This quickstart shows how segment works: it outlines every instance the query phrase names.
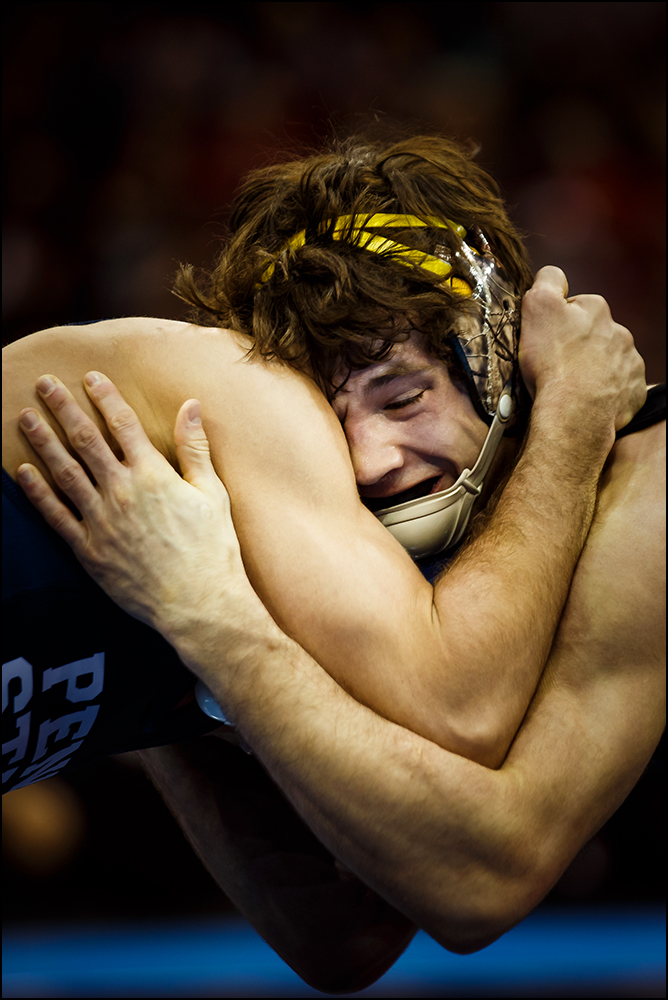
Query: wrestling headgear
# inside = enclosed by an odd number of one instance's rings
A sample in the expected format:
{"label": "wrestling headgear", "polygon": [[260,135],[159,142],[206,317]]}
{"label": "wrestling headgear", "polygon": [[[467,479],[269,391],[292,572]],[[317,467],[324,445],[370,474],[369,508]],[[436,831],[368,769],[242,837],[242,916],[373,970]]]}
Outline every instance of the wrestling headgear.
{"label": "wrestling headgear", "polygon": [[[519,384],[517,358],[520,317],[520,296],[495,258],[483,233],[476,227],[469,242],[465,228],[447,219],[394,214],[377,213],[368,215],[344,216],[322,226],[333,239],[344,240],[368,251],[389,256],[407,266],[420,268],[435,275],[461,297],[474,300],[478,308],[462,311],[451,340],[457,359],[466,378],[471,398],[480,417],[490,426],[480,454],[472,470],[465,469],[453,486],[444,491],[394,505],[375,512],[377,517],[415,559],[437,555],[456,545],[462,537],[503,433],[512,422],[518,403]],[[373,231],[397,228],[404,230],[418,228],[448,229],[458,237],[458,247],[454,251],[447,245],[437,245],[431,254],[398,243]],[[290,240],[286,246],[295,249],[305,244],[306,234],[302,231]],[[275,268],[270,263],[261,279],[266,282]]]}

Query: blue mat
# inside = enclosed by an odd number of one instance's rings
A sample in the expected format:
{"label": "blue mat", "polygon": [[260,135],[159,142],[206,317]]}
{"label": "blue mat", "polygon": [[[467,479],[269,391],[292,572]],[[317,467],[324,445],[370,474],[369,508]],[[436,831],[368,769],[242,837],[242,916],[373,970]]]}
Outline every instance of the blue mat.
{"label": "blue mat", "polygon": [[[5,929],[3,955],[3,997],[148,996],[324,996],[304,984],[248,925],[238,920],[201,919],[176,922],[61,926],[27,925]],[[576,987],[591,988],[598,983],[661,983],[665,967],[665,921],[662,909],[539,910],[486,950],[466,957],[448,953],[424,933],[419,933],[407,951],[379,982],[360,996],[411,996],[512,995],[512,991],[545,986],[555,990],[552,996],[579,995],[656,996],[662,993],[566,993]]]}

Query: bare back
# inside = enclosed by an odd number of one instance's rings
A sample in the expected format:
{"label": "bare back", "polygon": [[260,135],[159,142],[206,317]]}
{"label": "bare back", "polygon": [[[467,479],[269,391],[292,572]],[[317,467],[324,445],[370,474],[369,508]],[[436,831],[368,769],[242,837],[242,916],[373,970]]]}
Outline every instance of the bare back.
{"label": "bare back", "polygon": [[245,361],[245,346],[240,335],[217,329],[199,328],[182,322],[147,318],[125,318],[91,324],[59,327],[39,332],[3,348],[3,466],[14,477],[18,465],[26,461],[37,464],[50,480],[48,469],[33,452],[18,427],[17,414],[26,406],[38,407],[64,441],[62,430],[36,392],[35,383],[40,374],[53,373],[66,383],[86,412],[96,420],[108,442],[115,446],[104,422],[89,401],[82,384],[84,374],[90,370],[101,370],[119,386],[128,402],[136,411],[153,443],[174,465],[173,424],[179,405],[195,388],[189,381],[189,370],[203,352],[208,359],[208,374],[219,381],[222,389],[229,394],[236,367]]}

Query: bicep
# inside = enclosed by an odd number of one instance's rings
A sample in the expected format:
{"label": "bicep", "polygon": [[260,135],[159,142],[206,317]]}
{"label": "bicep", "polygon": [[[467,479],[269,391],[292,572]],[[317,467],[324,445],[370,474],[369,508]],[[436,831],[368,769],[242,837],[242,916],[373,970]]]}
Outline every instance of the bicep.
{"label": "bicep", "polygon": [[266,413],[255,417],[257,422],[218,433],[217,425],[208,428],[215,463],[229,490],[233,516],[248,577],[277,624],[303,647],[335,680],[362,702],[396,721],[439,742],[449,737],[439,728],[443,723],[431,699],[424,698],[425,679],[442,674],[443,652],[441,630],[432,615],[433,590],[395,539],[359,501],[347,447],[339,423],[326,403],[305,406],[297,393],[291,411],[272,423]]}
{"label": "bicep", "polygon": [[[432,617],[433,591],[392,537],[357,501],[356,509],[344,511],[325,504],[309,509],[299,497],[291,496],[282,508],[256,513],[247,509],[240,519],[232,508],[239,530],[242,553],[251,582],[279,626],[302,646],[341,686],[361,702],[398,723],[440,743],[449,736],[441,727],[445,722],[433,700],[424,697],[432,678],[443,673],[443,650],[440,630]],[[252,526],[261,523],[268,534],[258,539]]]}

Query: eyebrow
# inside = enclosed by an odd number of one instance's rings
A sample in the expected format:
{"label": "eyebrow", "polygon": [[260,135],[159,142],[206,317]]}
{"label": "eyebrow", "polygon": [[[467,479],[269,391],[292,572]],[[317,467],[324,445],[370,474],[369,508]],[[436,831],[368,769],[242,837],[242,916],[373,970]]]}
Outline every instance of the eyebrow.
{"label": "eyebrow", "polygon": [[419,374],[431,370],[432,365],[427,363],[421,364],[414,364],[397,361],[386,371],[376,376],[372,377],[363,389],[364,395],[368,395],[387,385],[397,379],[404,377]]}
{"label": "eyebrow", "polygon": [[[397,360],[388,363],[387,367],[379,374],[371,377],[362,390],[363,396],[368,396],[394,381],[401,378],[415,375],[432,370],[433,365],[429,363],[414,363]],[[336,389],[330,401],[332,403],[338,398],[345,396],[350,391],[346,386],[347,379],[342,386]]]}

